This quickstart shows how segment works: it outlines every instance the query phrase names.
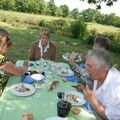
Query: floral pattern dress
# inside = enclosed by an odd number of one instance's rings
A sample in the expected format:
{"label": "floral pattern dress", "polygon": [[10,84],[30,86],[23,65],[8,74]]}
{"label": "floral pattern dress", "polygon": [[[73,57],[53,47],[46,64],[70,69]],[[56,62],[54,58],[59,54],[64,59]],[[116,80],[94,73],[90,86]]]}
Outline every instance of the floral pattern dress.
{"label": "floral pattern dress", "polygon": [[[6,72],[4,72],[0,67],[0,94],[1,94],[5,86],[8,79],[8,76]],[[6,57],[0,54],[0,66],[1,66],[7,62],[8,60],[4,58]]]}

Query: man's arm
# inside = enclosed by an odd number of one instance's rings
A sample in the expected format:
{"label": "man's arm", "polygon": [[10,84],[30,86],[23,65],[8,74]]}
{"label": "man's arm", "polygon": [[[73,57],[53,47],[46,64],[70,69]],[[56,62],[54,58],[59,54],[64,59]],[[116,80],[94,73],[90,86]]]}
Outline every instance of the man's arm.
{"label": "man's arm", "polygon": [[84,96],[87,102],[88,101],[89,102],[99,115],[105,120],[107,120],[107,116],[105,114],[105,109],[103,105],[98,101],[94,93],[92,93],[94,92],[90,90],[88,86],[87,84],[84,90]]}

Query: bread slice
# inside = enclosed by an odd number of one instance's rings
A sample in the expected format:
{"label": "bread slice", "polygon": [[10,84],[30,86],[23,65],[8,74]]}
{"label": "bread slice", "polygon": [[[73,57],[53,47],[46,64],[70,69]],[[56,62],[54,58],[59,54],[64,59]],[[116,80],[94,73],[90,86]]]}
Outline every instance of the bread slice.
{"label": "bread slice", "polygon": [[77,59],[75,58],[80,54],[73,52],[69,54],[68,59],[73,60]]}
{"label": "bread slice", "polygon": [[34,120],[33,115],[32,113],[26,112],[22,114],[22,116],[23,120]]}
{"label": "bread slice", "polygon": [[80,109],[78,108],[72,108],[71,111],[73,114],[78,115],[80,113]]}

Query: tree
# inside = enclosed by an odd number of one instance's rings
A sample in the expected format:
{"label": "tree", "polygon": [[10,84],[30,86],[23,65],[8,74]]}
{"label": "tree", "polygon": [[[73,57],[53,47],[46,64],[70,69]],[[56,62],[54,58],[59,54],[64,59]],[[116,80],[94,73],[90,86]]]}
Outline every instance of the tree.
{"label": "tree", "polygon": [[95,21],[97,15],[98,17],[100,13],[98,10],[90,9],[91,8],[84,10],[80,13],[80,14],[85,21],[87,22],[91,22]]}
{"label": "tree", "polygon": [[50,15],[55,16],[56,8],[54,0],[50,0],[48,3],[48,8],[50,11]]}
{"label": "tree", "polygon": [[56,10],[55,15],[60,17],[61,16],[63,15],[61,8],[60,8],[56,6]]}
{"label": "tree", "polygon": [[15,0],[2,0],[3,4],[2,2],[3,6],[3,9],[6,10],[14,10],[15,8]]}
{"label": "tree", "polygon": [[80,18],[72,22],[71,23],[71,27],[70,25],[71,32],[74,38],[79,38],[79,36],[82,40],[83,38],[86,33],[86,29],[87,25],[86,24],[82,18]]}
{"label": "tree", "polygon": [[86,1],[90,4],[96,4],[97,9],[101,9],[101,3],[103,3],[103,2],[108,6],[112,6],[114,2],[119,1],[117,0],[79,0],[82,1]]}
{"label": "tree", "polygon": [[61,5],[60,7],[62,11],[63,15],[61,16],[66,17],[69,15],[69,7],[66,5]]}
{"label": "tree", "polygon": [[70,13],[70,16],[75,19],[79,18],[79,12],[78,8],[74,8]]}

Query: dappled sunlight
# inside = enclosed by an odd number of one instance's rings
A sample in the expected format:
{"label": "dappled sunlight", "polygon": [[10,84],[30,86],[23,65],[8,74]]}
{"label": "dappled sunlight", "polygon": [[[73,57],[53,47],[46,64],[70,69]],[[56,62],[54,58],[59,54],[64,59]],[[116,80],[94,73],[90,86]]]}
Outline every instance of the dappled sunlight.
{"label": "dappled sunlight", "polygon": [[73,43],[71,44],[75,46],[79,44],[77,42],[73,42]]}

